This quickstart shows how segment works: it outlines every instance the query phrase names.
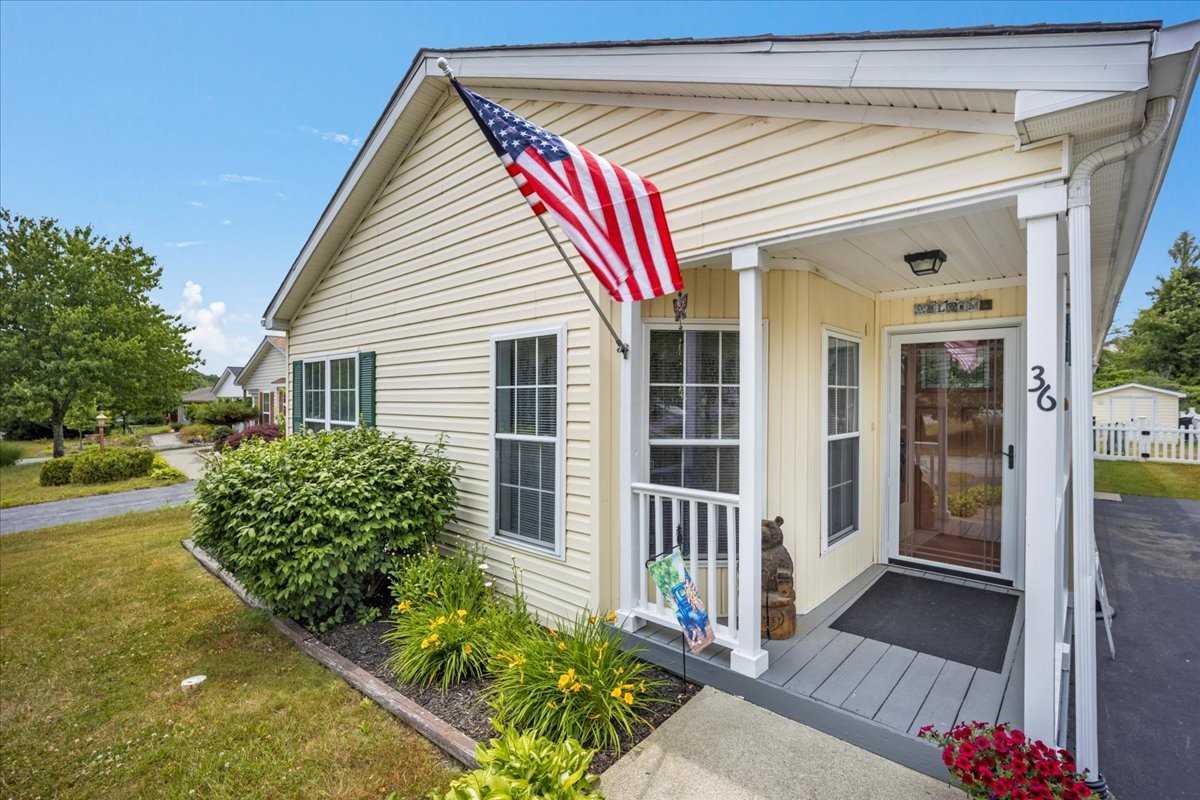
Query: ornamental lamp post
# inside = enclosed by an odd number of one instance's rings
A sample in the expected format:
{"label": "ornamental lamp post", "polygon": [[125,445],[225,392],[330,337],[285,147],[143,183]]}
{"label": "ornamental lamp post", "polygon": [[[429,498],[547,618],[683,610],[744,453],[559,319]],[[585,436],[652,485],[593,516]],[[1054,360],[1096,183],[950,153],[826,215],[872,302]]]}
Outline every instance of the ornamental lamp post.
{"label": "ornamental lamp post", "polygon": [[109,418],[101,411],[96,417],[95,419],[99,436],[99,445],[102,449],[105,443],[104,434],[106,423],[109,423]]}

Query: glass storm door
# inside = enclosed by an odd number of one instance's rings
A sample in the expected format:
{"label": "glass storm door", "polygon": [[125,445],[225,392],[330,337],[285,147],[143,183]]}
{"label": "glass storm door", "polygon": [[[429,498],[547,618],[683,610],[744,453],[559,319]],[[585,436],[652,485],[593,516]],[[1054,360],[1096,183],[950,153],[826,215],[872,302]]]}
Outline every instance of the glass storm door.
{"label": "glass storm door", "polygon": [[1016,474],[1014,406],[1015,331],[1001,330],[894,336],[890,348],[892,469],[891,557],[1007,578],[1013,578]]}

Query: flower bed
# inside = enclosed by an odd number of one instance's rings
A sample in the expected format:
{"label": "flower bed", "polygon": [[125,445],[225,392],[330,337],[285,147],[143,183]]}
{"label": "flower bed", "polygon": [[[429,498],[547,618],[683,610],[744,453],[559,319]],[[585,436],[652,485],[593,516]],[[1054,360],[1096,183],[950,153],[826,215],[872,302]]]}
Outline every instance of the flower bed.
{"label": "flower bed", "polygon": [[[485,696],[494,681],[489,677],[471,679],[455,685],[445,694],[436,687],[398,681],[386,664],[391,655],[391,650],[382,637],[392,626],[391,622],[377,621],[366,624],[343,624],[317,635],[322,642],[422,706],[438,717],[477,741],[484,741],[496,734],[490,722],[492,713]],[[656,667],[649,667],[649,676],[663,683],[662,695],[666,702],[654,706],[646,716],[647,725],[635,727],[633,736],[622,737],[620,752],[625,753],[643,739],[699,691],[700,687]],[[601,774],[620,756],[614,747],[598,752],[592,762],[591,771]]]}

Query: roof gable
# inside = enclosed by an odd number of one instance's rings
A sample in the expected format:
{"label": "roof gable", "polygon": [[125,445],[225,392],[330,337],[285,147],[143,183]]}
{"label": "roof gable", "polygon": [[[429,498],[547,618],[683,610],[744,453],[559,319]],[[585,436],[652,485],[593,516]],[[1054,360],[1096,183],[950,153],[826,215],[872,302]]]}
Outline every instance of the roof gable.
{"label": "roof gable", "polygon": [[1186,393],[1138,383],[1127,383],[1121,385],[1093,391],[1093,397],[1095,397],[1117,392],[1123,390],[1133,388],[1144,391],[1180,398],[1186,398]]}

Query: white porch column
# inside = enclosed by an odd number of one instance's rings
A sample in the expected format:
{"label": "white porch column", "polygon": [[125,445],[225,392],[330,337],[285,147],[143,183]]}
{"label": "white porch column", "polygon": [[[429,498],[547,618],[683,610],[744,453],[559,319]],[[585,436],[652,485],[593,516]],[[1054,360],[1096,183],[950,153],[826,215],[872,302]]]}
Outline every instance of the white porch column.
{"label": "white porch column", "polygon": [[1096,780],[1099,774],[1097,723],[1097,704],[1094,540],[1094,478],[1091,392],[1093,363],[1091,269],[1090,178],[1072,181],[1068,217],[1069,271],[1071,303],[1071,409],[1073,545],[1073,595],[1076,758],[1079,770],[1089,770],[1089,777]]}
{"label": "white porch column", "polygon": [[763,276],[767,269],[765,252],[756,246],[736,248],[732,253],[732,268],[739,273],[739,443],[738,624],[738,645],[731,654],[731,669],[755,678],[767,669],[768,654],[761,646],[761,521],[763,517],[765,420],[760,412],[766,391],[764,369],[764,346],[762,326]]}
{"label": "white porch column", "polygon": [[1057,669],[1055,632],[1056,592],[1056,499],[1058,455],[1059,365],[1063,358],[1058,342],[1057,324],[1060,304],[1057,258],[1057,217],[1066,210],[1066,188],[1060,185],[1029,190],[1018,195],[1018,218],[1025,224],[1027,233],[1026,300],[1026,393],[1024,459],[1025,530],[1024,729],[1029,736],[1049,742],[1055,741],[1058,704],[1054,689]]}
{"label": "white porch column", "polygon": [[642,627],[644,621],[632,615],[640,596],[641,565],[648,554],[639,552],[636,513],[631,485],[642,480],[643,448],[644,441],[640,399],[643,395],[644,357],[640,304],[636,302],[622,303],[621,339],[629,345],[628,357],[621,359],[618,460],[620,497],[618,514],[619,534],[618,579],[619,624],[626,630],[632,631]]}

